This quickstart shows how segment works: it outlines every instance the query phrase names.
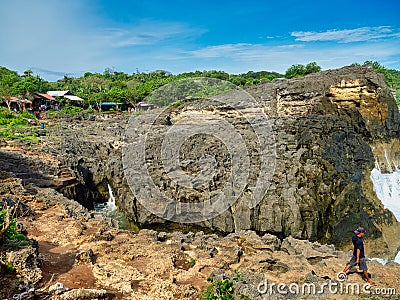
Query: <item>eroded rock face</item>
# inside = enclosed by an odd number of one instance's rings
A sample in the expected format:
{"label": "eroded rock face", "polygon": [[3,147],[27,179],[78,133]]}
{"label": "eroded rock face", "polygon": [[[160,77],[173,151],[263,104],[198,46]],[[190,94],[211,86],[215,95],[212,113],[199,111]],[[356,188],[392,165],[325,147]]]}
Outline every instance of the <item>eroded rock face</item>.
{"label": "eroded rock face", "polygon": [[15,269],[17,273],[21,275],[24,281],[28,283],[37,283],[42,277],[42,272],[39,266],[38,250],[30,245],[19,250],[7,252],[6,256],[7,260]]}
{"label": "eroded rock face", "polygon": [[325,116],[332,115],[340,116],[350,122],[358,133],[362,134],[364,139],[370,137],[374,139],[398,137],[400,122],[398,110],[392,94],[386,85],[382,74],[378,74],[368,67],[345,67],[340,69],[330,70],[312,74],[304,77],[290,80],[281,80],[249,88],[248,91],[261,102],[265,105],[266,113],[270,116],[307,116],[316,114]]}
{"label": "eroded rock face", "polygon": [[[370,173],[375,163],[374,150],[371,146],[382,141],[388,141],[392,144],[399,136],[400,116],[393,98],[385,84],[383,77],[367,67],[346,67],[341,69],[321,72],[293,80],[280,80],[249,88],[248,92],[261,104],[268,118],[275,137],[276,164],[269,188],[261,202],[254,209],[248,206],[249,196],[253,191],[259,170],[259,151],[254,140],[254,132],[235,110],[225,106],[209,104],[194,101],[170,111],[172,125],[183,117],[205,111],[213,116],[223,118],[232,124],[247,142],[250,161],[248,184],[245,191],[231,208],[211,220],[194,225],[204,229],[226,233],[242,230],[253,230],[259,233],[272,233],[282,237],[289,236],[339,244],[350,239],[353,229],[362,224],[373,238],[382,238],[382,228],[396,226],[396,221],[391,213],[384,209],[371,187]],[[122,116],[118,118],[90,121],[81,123],[74,121],[67,125],[75,129],[64,132],[63,142],[64,160],[75,172],[77,177],[92,191],[91,199],[108,197],[107,184],[111,184],[119,206],[129,218],[144,227],[160,226],[174,228],[181,228],[149,213],[134,196],[127,183],[121,158],[124,141],[123,137],[127,118]],[[163,167],[159,151],[161,142],[156,131],[147,148],[149,171],[155,183],[163,192],[175,195],[177,200],[192,202],[206,199],[226,183],[232,165],[226,147],[217,139],[199,135],[191,142],[183,143],[180,155],[183,170],[196,175],[202,154],[212,155],[217,169],[208,188],[200,187],[190,189],[174,186]],[[136,128],[139,135],[145,133],[143,128]],[[168,125],[156,124],[160,130]]]}
{"label": "eroded rock face", "polygon": [[381,172],[386,173],[390,173],[394,171],[399,168],[400,164],[400,139],[392,139],[387,141],[380,141],[375,143],[371,146],[375,159],[375,163],[377,168],[381,170]]}

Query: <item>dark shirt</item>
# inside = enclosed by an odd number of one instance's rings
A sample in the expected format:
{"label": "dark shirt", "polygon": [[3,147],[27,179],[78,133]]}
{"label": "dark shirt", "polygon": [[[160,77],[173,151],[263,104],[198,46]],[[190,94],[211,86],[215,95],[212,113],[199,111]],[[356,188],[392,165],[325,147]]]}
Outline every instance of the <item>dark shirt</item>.
{"label": "dark shirt", "polygon": [[364,254],[364,247],[362,238],[357,236],[358,235],[354,235],[352,238],[352,242],[354,246],[353,254],[356,258],[357,256],[357,249],[360,249],[360,259],[365,257]]}

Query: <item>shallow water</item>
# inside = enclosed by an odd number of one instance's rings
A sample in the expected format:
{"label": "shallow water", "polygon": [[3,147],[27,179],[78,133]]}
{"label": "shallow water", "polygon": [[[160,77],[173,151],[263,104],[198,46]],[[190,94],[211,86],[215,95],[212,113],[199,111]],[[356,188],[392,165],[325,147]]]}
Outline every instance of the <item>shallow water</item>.
{"label": "shallow water", "polygon": [[94,204],[94,207],[95,211],[99,212],[114,220],[118,221],[118,225],[120,229],[125,229],[130,230],[136,232],[138,232],[138,227],[135,223],[128,220],[123,213],[124,212],[119,211],[117,206],[115,200],[111,186],[108,183],[109,197],[109,198],[107,202],[99,202]]}

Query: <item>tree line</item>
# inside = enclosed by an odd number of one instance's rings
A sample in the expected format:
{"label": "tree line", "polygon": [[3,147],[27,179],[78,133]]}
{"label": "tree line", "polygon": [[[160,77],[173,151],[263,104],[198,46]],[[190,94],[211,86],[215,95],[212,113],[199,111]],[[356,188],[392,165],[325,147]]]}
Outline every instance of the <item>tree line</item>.
{"label": "tree line", "polygon": [[[4,100],[13,96],[31,99],[34,92],[45,93],[49,90],[69,90],[76,95],[84,99],[86,106],[93,105],[100,102],[113,102],[133,105],[143,100],[151,93],[162,86],[172,82],[190,78],[203,77],[215,78],[226,81],[240,87],[244,87],[270,81],[279,78],[293,78],[303,76],[312,73],[318,72],[322,69],[316,62],[312,62],[306,65],[299,64],[293,65],[286,70],[285,74],[281,74],[276,72],[262,71],[250,71],[246,73],[238,74],[230,74],[226,72],[217,70],[188,72],[182,73],[176,75],[164,70],[159,70],[146,73],[144,72],[137,72],[130,74],[119,72],[109,68],[106,68],[103,73],[94,73],[88,72],[80,77],[73,77],[67,76],[55,82],[49,82],[38,76],[34,76],[32,70],[26,70],[23,74],[19,75],[16,71],[10,70],[5,67],[0,67],[0,99]],[[367,61],[363,65],[371,65],[379,72],[383,73],[389,86],[400,90],[400,71],[386,68],[381,65],[377,62]]]}

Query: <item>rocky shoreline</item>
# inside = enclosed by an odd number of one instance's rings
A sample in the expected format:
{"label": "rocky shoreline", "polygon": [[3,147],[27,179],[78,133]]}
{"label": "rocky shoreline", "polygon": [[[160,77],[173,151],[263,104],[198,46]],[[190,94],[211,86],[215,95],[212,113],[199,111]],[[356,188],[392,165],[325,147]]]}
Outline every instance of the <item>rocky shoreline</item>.
{"label": "rocky shoreline", "polygon": [[[270,234],[259,236],[254,231],[241,231],[221,237],[214,234],[173,232],[169,233],[143,229],[136,233],[116,228],[102,215],[87,209],[50,188],[31,185],[23,186],[21,180],[9,173],[1,172],[1,184],[10,192],[2,194],[3,200],[13,201],[17,199],[29,208],[27,213],[18,219],[24,226],[33,245],[10,251],[17,275],[9,274],[0,279],[2,299],[15,299],[15,295],[21,295],[21,299],[200,299],[202,293],[210,283],[210,276],[216,280],[230,279],[235,285],[238,293],[253,299],[315,299],[315,295],[284,295],[277,293],[271,295],[258,286],[262,282],[291,285],[318,284],[327,283],[340,284],[336,277],[349,259],[350,253],[337,250],[333,245],[323,245],[289,237],[282,239]],[[371,260],[368,264],[377,288],[387,289],[400,287],[400,264],[390,263],[384,266]],[[330,293],[327,289],[320,297],[327,299],[359,299],[360,295]],[[350,275],[346,282],[363,285],[361,274],[356,272]],[[385,295],[385,299],[399,299],[397,295]],[[376,299],[377,295],[362,295],[367,299]]]}
{"label": "rocky shoreline", "polygon": [[[338,70],[330,70],[291,80],[279,80],[249,88],[247,92],[259,102],[268,117],[275,140],[276,161],[273,176],[269,179],[269,188],[260,203],[251,209],[247,202],[254,191],[260,170],[260,154],[257,144],[252,142],[256,137],[250,126],[235,110],[203,100],[193,101],[163,112],[159,111],[143,113],[138,116],[116,115],[79,116],[49,121],[49,135],[48,142],[63,165],[70,169],[72,175],[77,179],[76,184],[67,186],[61,192],[89,208],[93,207],[93,201],[108,200],[108,184],[113,189],[117,204],[127,218],[141,228],[213,232],[224,235],[241,230],[252,230],[261,235],[268,233],[284,238],[288,236],[346,247],[353,231],[348,228],[357,228],[361,224],[368,229],[371,237],[371,248],[375,256],[392,257],[396,252],[400,241],[390,236],[400,236],[400,226],[394,215],[382,205],[376,194],[370,177],[372,169],[378,164],[383,173],[400,165],[400,151],[398,147],[400,139],[400,116],[394,100],[381,75],[366,67],[346,67]],[[248,181],[244,191],[234,204],[222,214],[204,222],[183,226],[152,214],[134,194],[125,174],[130,166],[123,163],[124,151],[131,149],[127,129],[134,125],[135,143],[141,143],[148,127],[142,125],[150,121],[155,113],[170,114],[172,123],[193,118],[200,113],[213,118],[222,118],[228,121],[244,139],[249,154]],[[158,123],[150,127],[154,138],[146,146],[146,164],[140,167],[148,169],[155,185],[159,190],[189,203],[208,199],[221,189],[229,177],[228,171],[232,166],[227,149],[217,140],[202,135],[183,145],[180,159],[185,163],[185,172],[196,174],[199,168],[198,161],[203,154],[212,155],[216,162],[216,170],[208,185],[199,189],[175,186],[163,166],[160,149],[164,131],[169,127]],[[175,213],[166,211],[166,215]]]}
{"label": "rocky shoreline", "polygon": [[[238,295],[251,299],[360,299],[400,299],[400,265],[390,262],[384,266],[375,261],[368,262],[375,284],[372,295],[364,292],[355,295],[326,289],[332,285],[351,283],[362,287],[365,281],[355,269],[343,283],[336,277],[350,258],[350,241],[352,229],[362,224],[367,227],[366,252],[369,257],[393,258],[399,249],[400,224],[376,196],[369,176],[372,169],[377,163],[383,172],[400,164],[399,138],[400,118],[399,113],[381,77],[368,68],[348,68],[326,71],[299,79],[274,82],[251,88],[247,91],[263,105],[275,131],[277,160],[275,173],[268,193],[258,207],[250,210],[242,198],[221,216],[194,226],[171,223],[149,213],[133,195],[124,175],[122,151],[127,142],[124,135],[130,116],[122,114],[82,115],[45,120],[47,133],[39,145],[7,140],[0,140],[0,165],[1,203],[20,203],[22,213],[17,217],[31,242],[20,249],[1,249],[1,255],[12,261],[16,271],[4,275],[0,280],[0,298],[5,299],[201,299],[201,292],[215,282],[232,282]],[[226,107],[208,106],[195,101],[169,112],[173,123],[186,116],[204,112],[229,119],[250,142],[253,133],[249,131],[246,123]],[[108,184],[112,187],[119,208],[129,220],[139,226],[139,231],[119,229],[117,222],[93,210],[95,202],[104,202],[109,198]],[[324,287],[319,295],[294,293],[288,288],[305,284]],[[218,149],[215,158],[222,166],[229,165],[222,148],[212,140],[204,140],[200,145]],[[192,145],[187,144],[187,170],[192,171],[197,153],[190,150]],[[265,282],[284,285],[283,292],[263,290]],[[154,162],[152,171],[154,178],[164,178],[164,171]],[[224,170],[213,179],[214,188],[221,185],[225,176]],[[190,200],[197,192],[177,189],[178,194]],[[255,182],[256,167],[251,167],[248,191]],[[250,146],[251,164],[257,163],[257,149]],[[397,288],[396,294],[376,295],[377,291],[393,292]],[[152,160],[157,162],[159,154],[152,152]],[[159,143],[154,139],[151,149],[156,149]],[[139,117],[146,121],[148,115],[144,113]],[[167,192],[170,187],[160,186]]]}

